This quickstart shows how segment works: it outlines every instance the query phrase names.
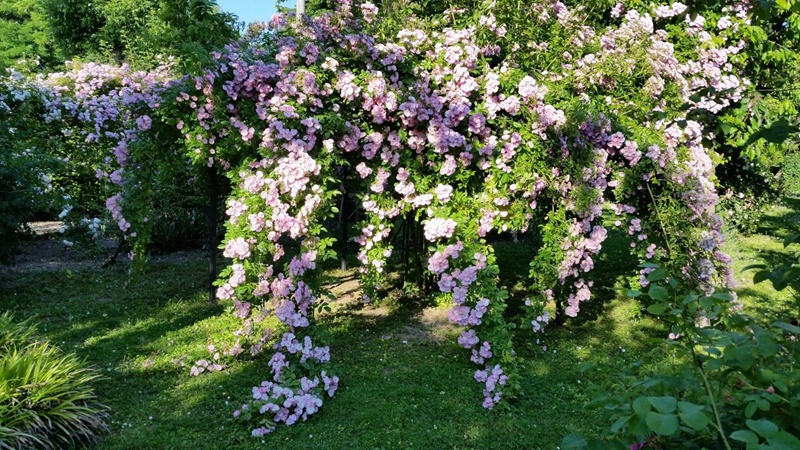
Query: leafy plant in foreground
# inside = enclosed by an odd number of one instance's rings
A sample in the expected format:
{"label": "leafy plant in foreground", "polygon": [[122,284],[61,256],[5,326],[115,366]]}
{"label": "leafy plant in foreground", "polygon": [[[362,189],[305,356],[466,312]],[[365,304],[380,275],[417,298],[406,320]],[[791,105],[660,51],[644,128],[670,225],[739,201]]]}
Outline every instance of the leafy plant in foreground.
{"label": "leafy plant in foreground", "polygon": [[47,342],[33,341],[33,328],[26,323],[14,324],[10,315],[6,313],[0,317],[0,449],[40,448],[47,449],[58,449],[92,441],[97,433],[106,429],[105,419],[108,409],[99,402],[91,385],[100,376],[87,367],[73,354],[66,354]]}
{"label": "leafy plant in foreground", "polygon": [[[674,278],[670,278],[663,269],[654,266],[648,278],[649,285],[646,291],[631,291],[629,295],[646,299],[648,312],[659,317],[671,328],[665,343],[673,363],[658,367],[641,362],[619,375],[616,381],[598,390],[594,405],[606,408],[615,420],[605,440],[590,440],[574,435],[565,437],[562,447],[574,449],[608,445],[615,448],[737,448],[743,444],[748,449],[794,449],[800,447],[800,423],[797,419],[800,408],[800,371],[796,366],[800,351],[796,343],[800,328],[785,322],[761,323],[755,319],[739,312],[735,295],[724,291],[685,292]],[[663,355],[663,347],[655,350]]]}

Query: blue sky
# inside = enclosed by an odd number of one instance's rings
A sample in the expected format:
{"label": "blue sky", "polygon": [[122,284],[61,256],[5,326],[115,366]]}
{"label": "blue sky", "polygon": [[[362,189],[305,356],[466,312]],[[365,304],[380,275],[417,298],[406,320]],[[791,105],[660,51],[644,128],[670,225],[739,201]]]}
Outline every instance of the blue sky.
{"label": "blue sky", "polygon": [[[276,11],[276,0],[216,0],[222,10],[236,14],[240,21],[244,21],[246,24],[255,21],[268,21]],[[283,2],[283,6],[294,8],[295,0],[288,0]]]}

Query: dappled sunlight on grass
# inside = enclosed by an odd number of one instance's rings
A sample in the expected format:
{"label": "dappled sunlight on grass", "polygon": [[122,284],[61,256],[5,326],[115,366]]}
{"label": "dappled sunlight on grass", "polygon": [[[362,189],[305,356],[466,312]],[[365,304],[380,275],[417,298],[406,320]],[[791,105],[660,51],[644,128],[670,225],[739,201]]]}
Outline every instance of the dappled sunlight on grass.
{"label": "dappled sunlight on grass", "polygon": [[797,233],[797,223],[800,222],[800,200],[796,199],[785,198],[786,206],[778,205],[769,208],[767,212],[760,220],[758,229],[758,233],[762,235],[768,235],[781,237]]}
{"label": "dappled sunlight on grass", "polygon": [[[754,264],[767,264],[772,267],[785,263],[791,262],[790,251],[797,251],[797,246],[784,249],[783,240],[788,236],[798,232],[798,224],[800,224],[800,213],[796,210],[781,205],[770,210],[766,216],[762,218],[758,233],[751,236],[735,235],[730,237],[723,249],[734,258],[733,266],[736,280],[738,285],[736,289],[747,313],[753,314],[759,317],[782,317],[787,321],[798,317],[797,299],[790,288],[780,292],[774,290],[770,283],[764,282],[757,284],[752,283],[755,270],[743,271],[746,266]],[[797,205],[797,201],[789,205]]]}

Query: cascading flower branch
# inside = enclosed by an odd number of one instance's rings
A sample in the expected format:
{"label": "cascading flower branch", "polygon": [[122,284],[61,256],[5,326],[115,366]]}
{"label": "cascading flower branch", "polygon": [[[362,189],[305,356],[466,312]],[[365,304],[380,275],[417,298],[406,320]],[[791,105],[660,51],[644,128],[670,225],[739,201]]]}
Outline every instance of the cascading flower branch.
{"label": "cascading flower branch", "polygon": [[[230,303],[243,324],[236,334],[236,354],[247,341],[252,355],[272,345],[269,378],[252,390],[252,400],[237,410],[235,416],[259,421],[253,435],[269,434],[279,422],[290,425],[319,411],[325,396],[333,396],[340,380],[330,370],[331,355],[314,322],[326,295],[318,264],[334,256],[333,241],[320,224],[334,213],[338,196],[356,193],[366,216],[357,239],[365,301],[375,298],[393,250],[390,237],[399,217],[417,217],[430,250],[426,267],[442,293],[453,299],[448,319],[465,329],[457,340],[477,366],[473,378],[483,386],[484,406],[490,410],[515,389],[515,357],[511,326],[504,316],[508,294],[497,282],[499,271],[489,239],[494,232],[525,231],[540,224],[545,242],[533,259],[531,299],[525,302],[527,322],[535,334],[551,319],[542,307],[554,301],[563,315],[576,316],[592,291],[591,271],[608,233],[603,223],[605,207],[610,207],[641,258],[678,266],[687,282],[709,288],[720,275],[729,275],[728,257],[719,251],[721,222],[714,212],[713,154],[703,145],[703,124],[689,118],[683,104],[716,114],[739,100],[746,85],[729,59],[743,47],[712,35],[678,3],[650,12],[615,8],[615,23],[598,31],[585,25],[584,12],[553,1],[535,2],[530,9],[532,26],[555,43],[505,41],[509,29],[495,17],[495,5],[487,2],[473,20],[453,9],[434,25],[413,18],[387,36],[373,4],[342,1],[335,12],[313,18],[276,14],[260,39],[232,44],[213,56],[214,63],[204,74],[152,97],[139,97],[127,107],[139,107],[115,151],[120,169],[134,156],[123,151],[133,139],[158,141],[152,130],[164,124],[178,128],[194,165],[224,171],[234,186],[226,203],[227,230],[223,254],[233,261],[220,277],[217,297]],[[699,50],[677,52],[671,40],[676,30],[686,31]],[[280,334],[254,331],[268,314],[282,323]],[[121,196],[108,205],[120,215],[126,208]],[[133,191],[147,183],[141,179],[122,184]],[[542,61],[543,66],[531,68],[530,61]],[[143,104],[154,113],[143,116]]]}

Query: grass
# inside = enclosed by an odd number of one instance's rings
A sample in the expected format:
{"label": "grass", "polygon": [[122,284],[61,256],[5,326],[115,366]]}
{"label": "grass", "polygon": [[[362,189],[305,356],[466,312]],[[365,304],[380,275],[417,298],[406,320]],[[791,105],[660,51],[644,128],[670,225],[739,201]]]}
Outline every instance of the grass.
{"label": "grass", "polygon": [[799,246],[795,245],[786,250],[783,246],[783,241],[787,236],[798,233],[800,229],[800,200],[788,199],[787,205],[775,206],[762,218],[757,234],[748,237],[740,236],[732,236],[723,248],[732,256],[734,262],[733,266],[738,285],[737,291],[744,301],[746,311],[758,317],[772,317],[787,321],[800,318],[794,296],[796,292],[789,288],[781,292],[776,292],[768,282],[753,284],[753,271],[743,271],[749,264],[766,263],[773,267],[785,263],[790,263],[792,250],[796,251]]}
{"label": "grass", "polygon": [[[96,384],[99,399],[110,407],[110,433],[100,438],[97,449],[262,448],[266,445],[283,449],[326,448],[369,449],[398,448],[555,448],[566,433],[577,432],[596,436],[609,426],[602,412],[585,406],[591,395],[589,384],[609,381],[623,368],[655,348],[661,328],[632,301],[617,294],[623,280],[616,275],[631,268],[624,265],[624,238],[612,235],[608,251],[601,255],[597,264],[599,295],[586,318],[549,331],[541,345],[522,340],[516,348],[527,361],[521,368],[522,393],[506,410],[489,412],[481,407],[480,385],[471,379],[474,368],[465,351],[455,344],[455,329],[422,323],[421,305],[362,310],[360,306],[339,307],[320,321],[330,333],[332,359],[342,380],[339,392],[307,423],[282,428],[260,440],[250,436],[248,427],[233,421],[230,413],[269,372],[265,357],[235,361],[224,371],[190,378],[188,368],[194,360],[209,356],[205,348],[209,342],[227,342],[237,322],[219,306],[208,306],[204,288],[205,267],[203,261],[150,265],[144,274],[131,278],[123,267],[91,271],[31,273],[0,282],[0,310],[11,310],[18,318],[35,317],[41,334],[66,351],[74,351],[102,372],[105,378]],[[766,284],[752,285],[750,274],[741,274],[740,269],[756,260],[785,257],[780,240],[797,221],[797,209],[781,207],[770,212],[757,236],[732,238],[726,248],[734,256],[740,295],[748,308],[761,314],[789,314],[793,311],[789,292],[777,294]],[[496,249],[511,286],[527,269],[524,260],[530,256],[523,243],[499,242]],[[580,371],[584,363],[594,363],[606,369],[587,373]]]}

